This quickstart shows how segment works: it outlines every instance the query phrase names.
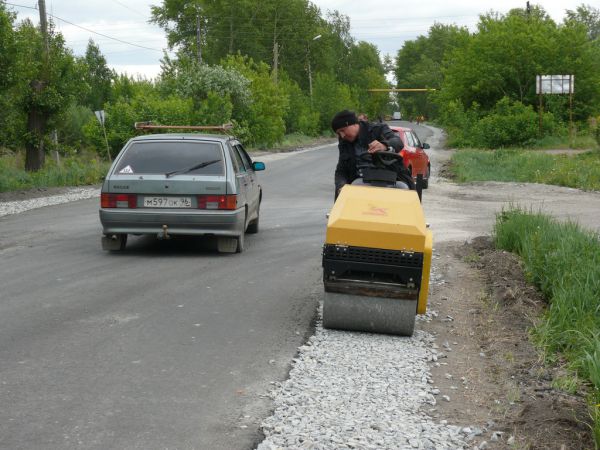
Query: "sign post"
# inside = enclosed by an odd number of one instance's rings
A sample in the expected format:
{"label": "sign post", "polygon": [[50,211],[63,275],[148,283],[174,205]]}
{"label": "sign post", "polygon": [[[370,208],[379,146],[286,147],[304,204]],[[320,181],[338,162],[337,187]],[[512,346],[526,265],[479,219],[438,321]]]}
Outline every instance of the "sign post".
{"label": "sign post", "polygon": [[110,162],[112,163],[112,159],[106,133],[105,128],[105,114],[104,110],[100,110],[94,112],[96,116],[102,127],[106,145],[107,150],[107,154]]}
{"label": "sign post", "polygon": [[569,94],[569,129],[570,145],[573,145],[573,135],[574,131],[572,113],[572,108],[574,88],[574,75],[536,75],[536,92],[539,96],[539,132],[541,138],[542,130],[542,119],[543,107],[542,94]]}

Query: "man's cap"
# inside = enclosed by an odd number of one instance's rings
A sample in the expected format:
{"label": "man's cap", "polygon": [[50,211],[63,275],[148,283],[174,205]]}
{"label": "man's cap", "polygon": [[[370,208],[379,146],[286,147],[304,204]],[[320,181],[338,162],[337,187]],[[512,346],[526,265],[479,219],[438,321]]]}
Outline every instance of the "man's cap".
{"label": "man's cap", "polygon": [[331,126],[334,132],[340,129],[350,125],[356,124],[358,123],[358,119],[356,115],[353,111],[344,110],[337,113],[332,119]]}

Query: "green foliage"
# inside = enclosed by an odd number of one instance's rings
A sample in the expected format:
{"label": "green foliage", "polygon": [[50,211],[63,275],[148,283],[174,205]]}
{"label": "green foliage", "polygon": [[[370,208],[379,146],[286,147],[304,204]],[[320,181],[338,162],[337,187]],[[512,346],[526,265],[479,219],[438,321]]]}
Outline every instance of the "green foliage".
{"label": "green foliage", "polygon": [[354,89],[352,89],[358,93],[354,96],[358,99],[360,111],[366,113],[369,117],[374,118],[384,116],[389,109],[389,94],[386,92],[368,92],[368,89],[375,88],[385,88],[389,87],[389,83],[381,71],[373,67],[367,67],[362,70],[360,78],[357,83],[353,85]]}
{"label": "green foliage", "polygon": [[[226,0],[218,2],[199,0],[163,0],[161,5],[152,7],[152,20],[166,30],[170,47],[179,49],[179,55],[197,60],[198,54],[196,31],[197,16],[201,16],[203,31],[202,60],[210,64],[216,64],[227,55],[241,54],[273,66],[274,46],[278,47],[278,67],[291,74],[298,83],[304,78],[304,64],[308,44],[315,35],[328,33],[324,27],[325,21],[320,17],[318,8],[311,3],[304,0],[267,0],[259,2],[248,0]],[[319,52],[315,52],[312,56],[321,60]]]}
{"label": "green foliage", "polygon": [[[444,123],[448,130],[450,136],[449,145],[456,147],[471,147],[494,148],[532,146],[537,140],[539,136],[539,116],[531,106],[526,106],[518,101],[512,101],[507,97],[503,97],[487,114],[482,114],[478,104],[473,104],[471,108],[465,111],[460,102],[452,101],[445,104],[440,109],[440,121]],[[542,129],[547,135],[551,135],[560,129],[551,113],[546,112],[542,114]]]}
{"label": "green foliage", "polygon": [[279,82],[281,87],[284,91],[288,99],[289,105],[284,119],[287,133],[301,133],[310,136],[315,136],[319,134],[319,113],[311,108],[311,100],[293,80],[284,79]]}
{"label": "green foliage", "polygon": [[[478,124],[479,130],[479,141],[484,147],[491,148],[526,146],[532,143],[538,135],[539,131],[539,125],[538,116],[531,106],[526,106],[518,101],[513,102],[508,98],[504,96],[495,106],[491,113],[479,120]],[[543,129],[551,135],[554,130],[554,122],[551,114],[545,113],[543,116]]]}
{"label": "green foliage", "polygon": [[561,155],[551,155],[536,151],[508,150],[485,151],[479,150],[460,150],[453,155],[451,164],[453,172],[458,182],[483,181],[505,181],[532,182],[591,190],[600,190],[600,154],[596,152],[589,152],[573,156]]}
{"label": "green foliage", "polygon": [[59,130],[59,139],[71,146],[79,147],[79,148],[89,145],[83,131],[84,125],[92,120],[95,120],[95,115],[88,107],[72,104],[65,112],[62,117]]}
{"label": "green foliage", "polygon": [[345,109],[357,109],[358,103],[353,97],[351,92],[347,85],[341,83],[335,80],[334,76],[323,74],[318,74],[314,82],[313,97],[313,104],[315,109],[320,112],[319,129],[322,131],[328,131],[331,129],[330,125],[332,117],[339,111]]}
{"label": "green foliage", "polygon": [[[458,146],[496,147],[510,144],[509,131],[516,131],[518,144],[524,144],[537,138],[532,125],[537,122],[526,120],[538,109],[539,101],[535,88],[536,74],[574,74],[576,82],[573,104],[573,119],[583,124],[589,117],[600,113],[600,42],[596,36],[599,10],[584,5],[567,13],[568,17],[562,25],[555,23],[541,7],[535,5],[531,10],[513,9],[504,15],[490,12],[481,16],[475,34],[454,26],[435,24],[426,35],[405,43],[398,53],[395,71],[398,87],[432,87],[439,90],[434,94],[399,94],[399,102],[406,117],[423,114],[449,128],[450,142]],[[569,121],[569,96],[545,95],[543,99],[544,111],[552,114],[544,117],[543,134],[549,135]],[[510,99],[511,108],[501,108],[503,103],[509,104],[505,98]],[[498,116],[505,112],[511,116],[505,120]]]}
{"label": "green foliage", "polygon": [[235,116],[237,120],[247,122],[253,140],[247,144],[257,146],[263,146],[269,148],[282,139],[285,133],[284,117],[288,107],[288,99],[283,88],[274,81],[270,74],[269,67],[264,63],[256,63],[250,58],[238,55],[228,57],[224,62],[224,66],[228,69],[234,69],[250,81],[251,102],[246,110]]}
{"label": "green foliage", "polygon": [[[184,99],[173,96],[162,99],[158,95],[149,93],[148,95],[136,97],[130,102],[119,100],[114,103],[106,103],[105,108],[105,123],[107,138],[112,156],[115,156],[125,143],[137,133],[134,128],[134,123],[141,121],[151,121],[158,124],[169,125],[191,125],[196,124],[193,118],[197,118],[194,112],[192,99]],[[84,126],[83,134],[101,154],[106,155],[106,145],[101,126],[93,115]]]}
{"label": "green foliage", "polygon": [[[398,52],[394,71],[398,88],[429,88],[440,89],[443,82],[443,69],[445,60],[454,49],[466,47],[470,34],[466,28],[460,28],[454,25],[447,25],[436,23],[430,28],[427,36],[419,36],[415,41],[407,41]],[[405,117],[413,117],[419,115],[430,117],[434,116],[436,104],[424,93],[400,93],[397,98]]]}
{"label": "green foliage", "polygon": [[108,163],[102,162],[92,156],[82,156],[61,158],[59,163],[49,158],[44,168],[36,172],[27,172],[24,168],[24,158],[21,154],[0,157],[0,192],[11,191],[25,189],[64,186],[74,186],[95,184],[99,183],[108,170]]}
{"label": "green foliage", "polygon": [[196,106],[208,98],[210,92],[223,96],[228,96],[235,99],[237,109],[247,108],[250,102],[250,80],[237,70],[217,65],[211,66],[205,64],[199,65],[194,61],[184,58],[174,61],[167,58],[163,61],[163,69],[158,86],[162,95],[176,95],[193,99]]}
{"label": "green foliage", "polygon": [[571,10],[566,10],[567,20],[583,24],[587,28],[588,38],[592,41],[600,37],[600,10],[587,5],[581,4],[583,5],[578,6],[575,11]]}
{"label": "green foliage", "polygon": [[541,291],[550,304],[543,319],[534,330],[535,340],[549,358],[559,353],[565,356],[577,376],[589,380],[593,386],[595,430],[597,440],[600,424],[596,404],[600,398],[600,316],[598,312],[600,304],[600,239],[598,235],[584,231],[574,223],[558,223],[540,213],[535,214],[516,208],[498,213],[494,232],[497,247],[517,253],[522,258],[526,275]]}
{"label": "green foliage", "polygon": [[110,99],[111,93],[111,86],[114,75],[112,71],[108,68],[105,57],[101,53],[99,48],[90,38],[85,55],[80,61],[82,76],[85,82],[85,87],[80,93],[79,103],[95,111],[103,109],[104,103]]}

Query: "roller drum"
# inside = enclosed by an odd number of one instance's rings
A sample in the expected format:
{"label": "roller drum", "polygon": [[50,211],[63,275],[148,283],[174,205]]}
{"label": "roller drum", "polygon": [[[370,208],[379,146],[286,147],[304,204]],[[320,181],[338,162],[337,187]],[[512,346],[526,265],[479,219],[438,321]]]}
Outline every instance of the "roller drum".
{"label": "roller drum", "polygon": [[413,335],[417,306],[417,300],[413,300],[377,297],[373,297],[332,292],[325,292],[323,307],[323,326],[327,328],[408,336]]}

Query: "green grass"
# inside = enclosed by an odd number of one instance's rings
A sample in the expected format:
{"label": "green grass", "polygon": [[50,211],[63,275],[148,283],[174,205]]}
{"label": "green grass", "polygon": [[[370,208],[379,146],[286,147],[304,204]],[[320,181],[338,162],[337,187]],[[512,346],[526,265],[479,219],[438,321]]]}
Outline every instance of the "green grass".
{"label": "green grass", "polygon": [[573,141],[567,136],[546,136],[535,141],[532,146],[533,149],[570,149],[568,148],[577,149],[594,149],[599,147],[593,135],[586,134],[574,136]]}
{"label": "green grass", "polygon": [[593,151],[571,156],[565,155],[552,155],[538,151],[512,150],[507,149],[494,151],[478,150],[461,150],[454,153],[451,162],[451,170],[457,182],[484,181],[503,181],[532,182],[578,188],[586,190],[600,190],[600,151]]}
{"label": "green grass", "polygon": [[575,377],[584,379],[593,387],[590,401],[593,405],[592,416],[596,419],[594,431],[597,441],[600,445],[600,407],[596,406],[600,401],[600,237],[596,234],[584,231],[575,223],[559,223],[540,213],[533,213],[514,208],[498,214],[494,230],[496,247],[516,253],[523,259],[525,272],[529,280],[538,287],[548,301],[549,306],[543,318],[532,333],[535,342],[542,350],[548,360],[557,360],[559,355],[567,359],[569,369],[575,373]]}
{"label": "green grass", "polygon": [[18,152],[16,155],[6,155],[0,156],[0,192],[37,188],[69,186],[87,185],[99,183],[108,170],[109,163],[101,161],[94,157],[81,156],[61,158],[59,165],[53,158],[47,157],[43,169],[37,172],[28,172],[24,170],[24,156]]}

